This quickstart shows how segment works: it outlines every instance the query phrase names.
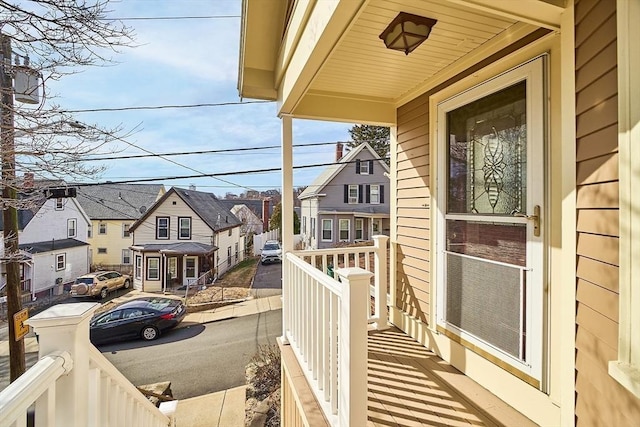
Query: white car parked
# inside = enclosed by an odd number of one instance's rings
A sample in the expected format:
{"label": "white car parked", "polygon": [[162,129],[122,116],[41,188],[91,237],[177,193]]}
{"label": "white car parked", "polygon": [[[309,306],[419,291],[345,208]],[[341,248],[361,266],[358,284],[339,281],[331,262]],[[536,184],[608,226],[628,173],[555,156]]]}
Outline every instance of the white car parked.
{"label": "white car parked", "polygon": [[278,241],[274,240],[269,240],[265,242],[265,243],[263,248],[261,252],[261,263],[263,264],[282,261],[282,250],[280,245]]}

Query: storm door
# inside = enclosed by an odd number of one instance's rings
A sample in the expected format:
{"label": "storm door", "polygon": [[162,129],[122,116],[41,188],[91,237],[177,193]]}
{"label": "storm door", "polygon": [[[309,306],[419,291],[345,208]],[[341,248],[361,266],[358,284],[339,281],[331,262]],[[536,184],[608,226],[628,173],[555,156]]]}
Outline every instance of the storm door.
{"label": "storm door", "polygon": [[542,218],[544,195],[544,110],[543,59],[538,59],[491,80],[438,105],[438,146],[440,170],[438,192],[439,217],[437,318],[439,330],[538,387],[542,373],[543,299],[543,249]]}

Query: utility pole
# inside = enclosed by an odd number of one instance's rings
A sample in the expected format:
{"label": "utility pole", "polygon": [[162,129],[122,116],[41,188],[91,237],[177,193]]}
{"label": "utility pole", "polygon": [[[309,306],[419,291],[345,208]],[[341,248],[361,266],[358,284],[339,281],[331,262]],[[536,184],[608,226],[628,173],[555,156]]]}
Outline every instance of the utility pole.
{"label": "utility pole", "polygon": [[26,371],[24,342],[23,338],[16,340],[16,333],[14,321],[14,314],[18,313],[22,308],[20,292],[20,268],[18,238],[18,217],[15,202],[17,198],[16,186],[16,165],[15,160],[13,99],[14,95],[12,69],[12,55],[11,38],[0,33],[1,56],[1,77],[0,88],[2,96],[1,125],[0,133],[2,166],[1,175],[2,197],[4,201],[3,213],[4,260],[6,275],[6,291],[8,311],[10,367],[10,382],[14,381]]}

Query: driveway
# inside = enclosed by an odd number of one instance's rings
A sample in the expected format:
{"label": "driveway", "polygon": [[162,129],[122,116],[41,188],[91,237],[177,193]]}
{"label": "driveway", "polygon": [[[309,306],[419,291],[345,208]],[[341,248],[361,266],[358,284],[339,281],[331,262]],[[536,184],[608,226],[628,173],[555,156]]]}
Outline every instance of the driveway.
{"label": "driveway", "polygon": [[251,292],[255,298],[262,298],[282,294],[282,263],[275,263],[263,265],[259,262]]}

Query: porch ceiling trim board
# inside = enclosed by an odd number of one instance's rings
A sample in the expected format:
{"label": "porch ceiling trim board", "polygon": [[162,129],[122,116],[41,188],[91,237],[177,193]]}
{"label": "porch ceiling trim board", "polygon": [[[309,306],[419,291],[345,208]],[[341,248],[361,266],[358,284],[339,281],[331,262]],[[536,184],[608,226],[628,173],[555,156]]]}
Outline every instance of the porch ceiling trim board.
{"label": "porch ceiling trim board", "polygon": [[[337,2],[316,2],[292,55],[290,61],[277,63],[276,74],[279,105],[278,110],[280,114],[291,113],[309,88],[309,86],[339,41],[353,24],[364,6],[369,0],[352,0]],[[282,48],[286,52],[288,47]],[[286,59],[283,55],[282,60]]]}
{"label": "porch ceiling trim board", "polygon": [[396,116],[396,109],[394,103],[389,101],[381,102],[375,100],[360,98],[350,98],[342,96],[338,94],[316,93],[309,93],[301,99],[294,112],[296,118],[302,118],[315,119],[322,118],[326,120],[342,122],[391,126],[395,126]]}
{"label": "porch ceiling trim board", "polygon": [[564,9],[564,0],[530,0],[504,1],[498,2],[494,0],[446,0],[452,3],[460,4],[485,12],[489,12],[499,16],[505,17],[545,28],[552,30],[559,30],[561,25],[561,16]]}

